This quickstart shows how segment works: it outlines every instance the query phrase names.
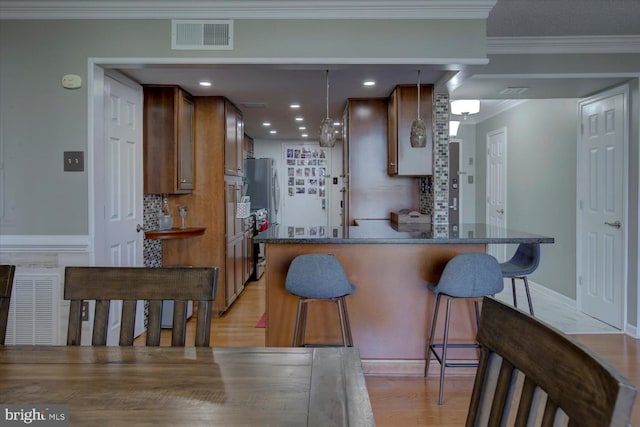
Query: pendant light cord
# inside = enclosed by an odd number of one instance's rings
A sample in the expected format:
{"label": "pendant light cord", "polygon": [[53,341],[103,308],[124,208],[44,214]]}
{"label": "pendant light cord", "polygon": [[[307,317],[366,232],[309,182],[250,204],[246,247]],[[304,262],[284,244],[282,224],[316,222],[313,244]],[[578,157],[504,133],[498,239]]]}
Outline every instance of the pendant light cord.
{"label": "pendant light cord", "polygon": [[328,74],[329,76],[329,71],[327,68],[326,73],[326,117],[329,118],[329,79]]}
{"label": "pendant light cord", "polygon": [[422,118],[421,117],[420,110],[420,91],[421,93],[420,86],[420,70],[418,70],[418,78],[417,87],[418,97],[417,95],[418,103],[417,109],[418,113],[418,119]]}

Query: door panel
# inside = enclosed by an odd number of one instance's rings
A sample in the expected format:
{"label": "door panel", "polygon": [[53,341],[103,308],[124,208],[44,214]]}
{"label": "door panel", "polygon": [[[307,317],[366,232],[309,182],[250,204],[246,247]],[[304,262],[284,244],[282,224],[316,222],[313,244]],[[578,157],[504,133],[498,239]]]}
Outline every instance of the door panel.
{"label": "door panel", "polygon": [[[123,84],[109,77],[105,77],[105,134],[103,151],[105,169],[104,192],[105,231],[108,259],[103,261],[112,266],[143,266],[142,233],[137,231],[137,225],[143,223],[142,165],[142,91]],[[111,303],[107,345],[117,345],[120,323],[121,301]],[[139,301],[138,305],[135,332],[137,336],[144,330],[144,315],[143,302]]]}
{"label": "door panel", "polygon": [[625,265],[624,205],[625,201],[625,143],[624,94],[617,94],[581,104],[581,123],[582,127],[581,152],[582,173],[585,179],[578,179],[583,183],[580,198],[583,209],[581,214],[582,222],[581,238],[582,242],[581,303],[583,312],[618,328],[623,329]]}

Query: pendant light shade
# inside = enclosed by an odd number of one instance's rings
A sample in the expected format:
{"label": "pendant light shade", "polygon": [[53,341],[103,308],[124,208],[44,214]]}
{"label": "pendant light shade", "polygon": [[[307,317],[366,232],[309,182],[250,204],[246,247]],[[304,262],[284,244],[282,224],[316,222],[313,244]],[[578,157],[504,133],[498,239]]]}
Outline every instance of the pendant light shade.
{"label": "pendant light shade", "polygon": [[412,147],[418,148],[425,147],[427,140],[427,130],[426,123],[421,119],[420,114],[420,94],[421,90],[420,85],[420,70],[418,70],[417,93],[417,119],[413,121],[411,126],[410,141]]}
{"label": "pendant light shade", "polygon": [[336,140],[336,135],[334,126],[333,121],[329,116],[329,72],[327,69],[326,74],[326,117],[322,120],[320,128],[319,143],[320,147],[334,147]]}

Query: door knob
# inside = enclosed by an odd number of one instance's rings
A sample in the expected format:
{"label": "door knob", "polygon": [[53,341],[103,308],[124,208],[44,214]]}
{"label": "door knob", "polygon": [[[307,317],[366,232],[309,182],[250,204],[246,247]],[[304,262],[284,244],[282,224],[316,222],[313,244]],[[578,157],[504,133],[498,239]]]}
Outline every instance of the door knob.
{"label": "door knob", "polygon": [[610,222],[606,222],[606,221],[603,223],[609,226],[614,227],[618,229],[621,228],[621,223],[620,221]]}
{"label": "door knob", "polygon": [[137,232],[143,231],[143,227],[139,224],[137,224],[136,229]]}

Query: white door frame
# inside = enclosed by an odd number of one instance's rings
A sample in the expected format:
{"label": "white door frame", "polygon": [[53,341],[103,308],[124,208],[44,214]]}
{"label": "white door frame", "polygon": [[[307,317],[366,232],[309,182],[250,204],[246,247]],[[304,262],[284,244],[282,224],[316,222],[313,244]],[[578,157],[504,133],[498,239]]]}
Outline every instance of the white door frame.
{"label": "white door frame", "polygon": [[582,165],[583,136],[582,131],[582,110],[585,105],[617,95],[622,94],[624,98],[623,126],[624,130],[623,153],[624,163],[622,195],[624,193],[622,219],[623,225],[622,229],[623,249],[623,270],[622,274],[623,280],[623,332],[628,330],[627,318],[628,302],[628,274],[629,256],[628,252],[629,226],[629,214],[628,210],[629,200],[629,129],[630,121],[629,98],[630,90],[629,85],[626,84],[597,94],[591,97],[579,100],[577,108],[577,152],[576,223],[576,301],[578,310],[582,312],[582,291],[581,278],[583,274],[582,249],[583,208],[581,210],[581,197],[584,190],[584,171]]}

